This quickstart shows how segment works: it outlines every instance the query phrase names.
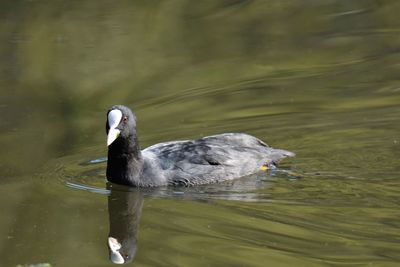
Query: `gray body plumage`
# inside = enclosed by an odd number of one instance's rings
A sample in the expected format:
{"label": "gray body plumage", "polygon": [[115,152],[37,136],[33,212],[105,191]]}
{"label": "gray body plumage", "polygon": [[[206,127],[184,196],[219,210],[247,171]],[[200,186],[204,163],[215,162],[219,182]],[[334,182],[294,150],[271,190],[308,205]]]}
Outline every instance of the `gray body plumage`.
{"label": "gray body plumage", "polygon": [[[140,151],[136,131],[136,120],[131,110],[124,106],[113,106],[108,113],[113,112],[108,118],[106,126],[107,135],[112,136],[118,132],[118,137],[112,138],[109,145],[107,169],[107,179],[112,182],[131,186],[146,187],[152,186],[181,185],[188,186],[220,182],[245,176],[261,171],[262,166],[269,166],[274,165],[283,158],[295,156],[293,152],[271,148],[267,144],[255,137],[242,133],[228,133],[204,137],[196,140],[175,141],[157,144]],[[117,117],[118,123],[113,116]],[[115,115],[120,112],[120,115]]]}
{"label": "gray body plumage", "polygon": [[157,144],[143,150],[142,153],[144,161],[143,179],[155,185],[195,185],[219,182],[245,176],[260,171],[263,165],[275,164],[284,157],[294,156],[293,152],[272,148],[260,140],[247,134],[241,133],[226,133],[206,137],[193,141],[181,141],[169,142]]}

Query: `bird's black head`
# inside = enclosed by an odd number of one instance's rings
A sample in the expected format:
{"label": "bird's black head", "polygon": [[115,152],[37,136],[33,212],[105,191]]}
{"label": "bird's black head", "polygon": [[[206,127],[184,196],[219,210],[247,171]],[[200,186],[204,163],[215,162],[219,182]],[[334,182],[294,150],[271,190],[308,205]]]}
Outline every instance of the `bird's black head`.
{"label": "bird's black head", "polygon": [[107,135],[107,146],[109,146],[113,143],[118,139],[129,139],[132,137],[136,137],[136,118],[134,114],[128,107],[121,105],[114,105],[107,113],[106,131]]}

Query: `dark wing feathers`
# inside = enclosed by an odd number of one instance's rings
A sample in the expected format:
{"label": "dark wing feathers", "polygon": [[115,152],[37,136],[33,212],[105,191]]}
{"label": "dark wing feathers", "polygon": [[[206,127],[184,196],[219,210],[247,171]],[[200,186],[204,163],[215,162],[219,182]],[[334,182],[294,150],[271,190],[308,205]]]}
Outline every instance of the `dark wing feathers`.
{"label": "dark wing feathers", "polygon": [[169,180],[169,184],[190,186],[189,185],[209,183],[232,179],[237,177],[251,174],[259,170],[261,166],[265,163],[277,162],[284,157],[291,156],[291,153],[283,150],[275,150],[260,140],[252,136],[245,134],[223,134],[219,135],[211,136],[192,141],[182,141],[160,144],[149,148],[157,157],[162,169],[170,171],[173,173]]}

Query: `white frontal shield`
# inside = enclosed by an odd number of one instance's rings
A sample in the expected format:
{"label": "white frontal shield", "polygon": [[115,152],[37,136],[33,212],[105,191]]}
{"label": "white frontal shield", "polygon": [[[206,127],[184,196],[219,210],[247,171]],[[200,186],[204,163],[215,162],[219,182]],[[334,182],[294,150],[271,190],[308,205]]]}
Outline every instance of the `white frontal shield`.
{"label": "white frontal shield", "polygon": [[108,146],[114,142],[118,137],[120,133],[120,130],[116,129],[116,128],[119,124],[122,118],[122,113],[120,110],[114,109],[116,110],[111,110],[108,114],[108,118],[109,130],[107,138],[107,146]]}

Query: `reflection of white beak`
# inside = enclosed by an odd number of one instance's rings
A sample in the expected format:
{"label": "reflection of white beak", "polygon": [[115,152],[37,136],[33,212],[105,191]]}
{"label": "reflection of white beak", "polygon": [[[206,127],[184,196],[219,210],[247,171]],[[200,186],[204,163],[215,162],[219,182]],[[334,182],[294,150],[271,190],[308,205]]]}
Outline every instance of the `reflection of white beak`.
{"label": "reflection of white beak", "polygon": [[109,130],[107,138],[107,146],[108,146],[114,142],[118,137],[120,134],[120,130],[115,128],[119,125],[119,124],[122,118],[122,112],[119,110],[116,109],[111,111],[108,114],[108,118]]}
{"label": "reflection of white beak", "polygon": [[118,241],[118,240],[113,237],[109,237],[108,239],[108,243],[110,250],[111,253],[110,256],[111,261],[116,264],[121,264],[125,263],[125,261],[123,257],[119,251],[121,247],[121,245]]}

